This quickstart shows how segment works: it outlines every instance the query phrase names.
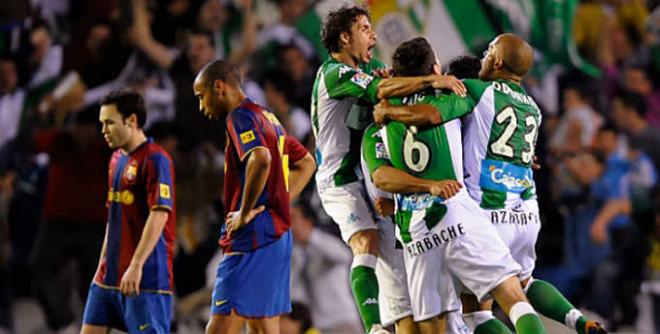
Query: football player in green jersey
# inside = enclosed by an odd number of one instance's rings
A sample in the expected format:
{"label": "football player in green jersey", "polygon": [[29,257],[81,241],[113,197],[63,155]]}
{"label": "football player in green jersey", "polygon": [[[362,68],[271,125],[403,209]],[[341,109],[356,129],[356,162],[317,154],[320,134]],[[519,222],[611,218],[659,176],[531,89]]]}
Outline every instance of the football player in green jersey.
{"label": "football player in green jersey", "polygon": [[319,68],[313,88],[311,112],[312,126],[316,141],[316,155],[318,166],[316,177],[317,187],[324,209],[340,227],[342,238],[350,247],[354,256],[351,272],[352,290],[366,330],[373,333],[388,333],[382,329],[378,298],[379,290],[375,269],[379,254],[378,227],[373,218],[373,213],[366,199],[366,194],[359,167],[360,142],[364,128],[370,123],[371,115],[367,110],[382,97],[408,94],[426,87],[443,87],[464,94],[466,89],[457,78],[435,75],[411,78],[378,78],[375,74],[384,74],[382,63],[374,60],[372,52],[377,37],[371,26],[368,11],[361,6],[341,7],[329,13],[322,28],[322,41],[330,56]]}
{"label": "football player in green jersey", "polygon": [[[397,221],[402,241],[407,242],[406,249],[407,260],[424,263],[433,259],[421,260],[422,256],[435,248],[439,249],[443,263],[456,278],[480,300],[486,299],[488,294],[492,295],[511,319],[519,333],[544,333],[545,329],[534,310],[525,297],[518,279],[521,268],[511,255],[508,249],[476,204],[462,188],[452,199],[439,200],[427,193],[417,193],[420,187],[406,184],[409,178],[401,176],[402,172],[424,179],[444,180],[463,180],[463,155],[459,119],[442,125],[425,128],[405,125],[396,121],[390,122],[379,131],[391,166],[382,166],[372,171],[373,183],[384,190],[397,193]],[[428,71],[430,67],[425,63],[407,61],[402,63],[396,59],[418,59],[425,54],[435,54],[426,39],[416,38],[403,44],[398,48],[393,58],[395,73],[409,75],[411,65]],[[452,109],[452,112],[465,114],[474,106],[470,100],[459,100],[431,91],[424,91],[398,100],[391,100],[391,104],[419,104],[432,103],[443,109]],[[426,271],[426,275],[432,275],[433,265],[419,264],[415,266]],[[411,301],[415,310],[414,289],[410,287]],[[508,332],[505,326],[499,326],[497,333]],[[415,272],[407,272],[410,279],[416,276]]]}
{"label": "football player in green jersey", "polygon": [[[515,259],[524,268],[519,278],[531,303],[541,313],[575,330],[580,334],[602,334],[607,332],[602,325],[587,318],[564,298],[559,291],[548,282],[532,279],[532,274],[536,257],[534,247],[540,227],[540,223],[532,170],[534,152],[541,114],[535,102],[520,85],[522,79],[532,65],[533,49],[523,40],[514,34],[502,34],[491,43],[482,60],[478,80],[464,80],[471,98],[476,105],[464,119],[465,183],[471,197],[479,203],[487,218],[492,222],[501,238],[506,243]],[[383,104],[376,108],[375,117],[379,122],[388,119],[399,120],[416,125],[441,124],[465,115],[465,113],[428,104],[409,107],[393,107]],[[492,301],[480,305],[482,310],[465,316],[477,326],[475,333],[479,332],[484,323],[493,316],[489,312]],[[453,96],[457,101],[463,98]]]}

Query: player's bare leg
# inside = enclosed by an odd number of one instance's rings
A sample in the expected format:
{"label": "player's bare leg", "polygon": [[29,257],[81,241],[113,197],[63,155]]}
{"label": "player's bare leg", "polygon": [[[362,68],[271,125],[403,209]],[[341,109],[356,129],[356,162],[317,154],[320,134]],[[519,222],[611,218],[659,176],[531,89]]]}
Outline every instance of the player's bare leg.
{"label": "player's bare leg", "polygon": [[527,297],[534,308],[540,313],[575,330],[579,334],[606,334],[607,332],[601,324],[592,320],[589,320],[578,310],[550,283],[541,280],[531,279],[531,277],[520,282]]}
{"label": "player's bare leg", "polygon": [[389,332],[382,329],[379,311],[378,298],[378,284],[375,272],[379,246],[379,233],[377,229],[361,230],[352,235],[348,242],[353,254],[353,262],[351,268],[351,284],[354,297],[367,332],[380,334]]}
{"label": "player's bare leg", "polygon": [[248,328],[248,334],[280,334],[280,327],[279,316],[276,317],[273,317],[247,320]]}
{"label": "player's bare leg", "polygon": [[414,322],[413,317],[409,316],[402,319],[396,321],[396,333],[405,334],[420,334],[420,332],[418,324]]}
{"label": "player's bare leg", "polygon": [[244,320],[237,315],[233,309],[230,315],[212,315],[206,328],[206,334],[237,334],[241,333],[244,325]]}
{"label": "player's bare leg", "polygon": [[491,298],[480,304],[474,295],[461,294],[461,300],[464,314],[463,315],[464,321],[475,334],[513,334],[506,325],[496,318],[493,315],[492,311],[493,299]]}
{"label": "player's bare leg", "polygon": [[109,327],[92,325],[87,324],[83,324],[80,334],[107,334],[109,333],[111,329]]}
{"label": "player's bare leg", "polygon": [[493,289],[491,293],[495,300],[502,309],[509,317],[516,328],[516,332],[521,334],[530,333],[540,334],[547,333],[537,314],[526,298],[521,286],[519,279],[515,276],[511,276]]}
{"label": "player's bare leg", "polygon": [[438,334],[438,333],[442,334],[446,333],[447,323],[447,313],[443,313],[439,315],[430,319],[418,322],[419,330],[421,334]]}

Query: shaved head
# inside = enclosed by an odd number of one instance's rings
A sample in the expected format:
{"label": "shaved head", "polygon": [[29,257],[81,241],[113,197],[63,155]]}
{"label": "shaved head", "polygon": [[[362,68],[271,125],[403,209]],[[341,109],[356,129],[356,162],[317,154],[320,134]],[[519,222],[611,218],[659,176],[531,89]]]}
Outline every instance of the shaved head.
{"label": "shaved head", "polygon": [[237,67],[223,60],[214,60],[203,67],[199,72],[193,84],[193,90],[195,95],[199,101],[200,112],[210,119],[220,119],[233,110],[240,101],[245,98],[241,88],[241,76]]}
{"label": "shaved head", "polygon": [[498,78],[513,77],[520,81],[527,73],[533,64],[534,56],[533,48],[527,42],[517,35],[510,33],[505,33],[496,37],[490,44],[487,52],[482,60],[482,70],[479,77],[485,80],[490,80]]}
{"label": "shaved head", "polygon": [[232,65],[228,62],[223,60],[214,60],[203,67],[198,74],[196,80],[200,80],[205,84],[212,85],[215,80],[220,80],[226,83],[234,85],[241,85],[241,76],[238,68]]}
{"label": "shaved head", "polygon": [[498,36],[495,40],[495,45],[500,51],[505,64],[511,71],[520,76],[524,76],[531,67],[533,62],[533,49],[529,44],[517,35],[509,33],[505,33]]}

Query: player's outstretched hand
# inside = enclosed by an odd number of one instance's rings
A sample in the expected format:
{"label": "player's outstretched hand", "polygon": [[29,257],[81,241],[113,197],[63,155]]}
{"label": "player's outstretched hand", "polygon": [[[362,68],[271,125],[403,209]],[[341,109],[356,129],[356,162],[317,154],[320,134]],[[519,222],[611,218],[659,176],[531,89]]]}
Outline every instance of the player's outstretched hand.
{"label": "player's outstretched hand", "polygon": [[465,97],[467,94],[467,90],[463,82],[454,76],[450,75],[438,75],[432,83],[432,87],[436,89],[448,89],[452,91],[461,97]]}
{"label": "player's outstretched hand", "polygon": [[253,208],[249,211],[245,217],[241,217],[240,211],[229,212],[226,218],[227,232],[229,236],[233,235],[238,229],[247,224],[259,214],[265,210],[265,206],[262,205],[258,207]]}
{"label": "player's outstretched hand", "polygon": [[387,113],[388,109],[392,106],[388,101],[384,99],[374,106],[373,116],[376,123],[377,124],[382,125],[386,123],[388,119],[387,118]]}
{"label": "player's outstretched hand", "polygon": [[124,274],[120,283],[120,287],[119,288],[121,293],[128,296],[136,295],[140,293],[139,289],[141,280],[142,272],[142,268],[136,265],[131,264],[127,269]]}
{"label": "player's outstretched hand", "polygon": [[444,199],[448,199],[452,197],[459,192],[462,186],[460,183],[454,180],[443,180],[441,181],[434,181],[431,185],[430,191],[432,195],[440,197]]}
{"label": "player's outstretched hand", "polygon": [[385,217],[390,216],[394,214],[394,209],[395,209],[393,200],[388,198],[377,198],[375,201],[375,209],[378,214]]}
{"label": "player's outstretched hand", "polygon": [[373,70],[371,74],[374,76],[381,78],[389,78],[392,76],[392,72],[391,69],[387,68],[380,68]]}

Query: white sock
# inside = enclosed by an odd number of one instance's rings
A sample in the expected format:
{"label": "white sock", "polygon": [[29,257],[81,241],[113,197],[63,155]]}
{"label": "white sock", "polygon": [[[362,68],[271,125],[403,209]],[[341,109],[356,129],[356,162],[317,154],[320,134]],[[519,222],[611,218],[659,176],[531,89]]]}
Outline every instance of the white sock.
{"label": "white sock", "polygon": [[376,268],[378,258],[376,256],[369,254],[361,254],[354,256],[353,259],[351,266],[351,270],[358,266],[363,266],[374,269]]}
{"label": "white sock", "polygon": [[524,316],[528,314],[532,314],[536,315],[537,314],[531,305],[527,302],[516,302],[518,303],[514,304],[509,313],[509,317],[515,327],[515,325],[520,317]]}
{"label": "white sock", "polygon": [[492,311],[479,311],[463,314],[463,318],[465,323],[472,332],[480,325],[494,318]]}
{"label": "white sock", "polygon": [[566,314],[565,318],[565,322],[566,326],[574,330],[576,329],[576,323],[579,318],[584,315],[577,309],[573,309]]}

